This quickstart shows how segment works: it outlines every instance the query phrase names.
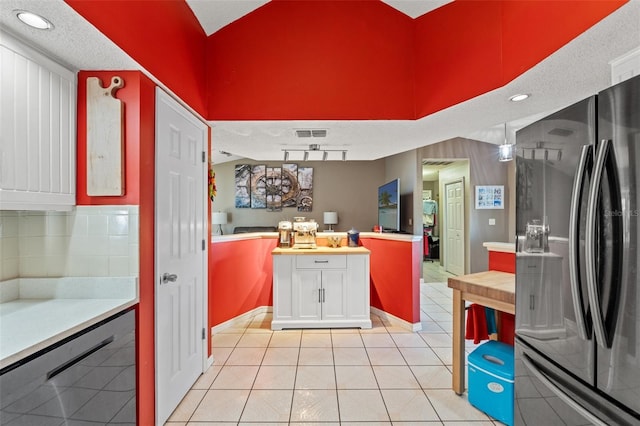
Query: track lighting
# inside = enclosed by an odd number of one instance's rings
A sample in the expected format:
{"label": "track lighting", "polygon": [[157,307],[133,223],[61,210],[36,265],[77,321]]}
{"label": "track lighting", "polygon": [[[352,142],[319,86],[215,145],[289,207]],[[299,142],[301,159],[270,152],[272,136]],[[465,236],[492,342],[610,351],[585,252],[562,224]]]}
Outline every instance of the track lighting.
{"label": "track lighting", "polygon": [[293,161],[326,161],[339,160],[346,161],[348,151],[340,149],[322,149],[319,144],[311,144],[308,149],[283,149],[285,162],[292,160]]}

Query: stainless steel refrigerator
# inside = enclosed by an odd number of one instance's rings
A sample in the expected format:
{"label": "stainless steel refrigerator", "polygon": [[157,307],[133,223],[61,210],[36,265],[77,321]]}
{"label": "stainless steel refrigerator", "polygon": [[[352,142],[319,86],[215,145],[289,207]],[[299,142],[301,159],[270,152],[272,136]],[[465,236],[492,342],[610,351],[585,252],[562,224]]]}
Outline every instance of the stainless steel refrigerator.
{"label": "stainless steel refrigerator", "polygon": [[640,159],[640,77],[634,77],[519,130],[516,136],[516,222],[517,236],[516,273],[515,411],[514,425],[640,425],[640,286],[638,273],[640,233],[639,221]]}

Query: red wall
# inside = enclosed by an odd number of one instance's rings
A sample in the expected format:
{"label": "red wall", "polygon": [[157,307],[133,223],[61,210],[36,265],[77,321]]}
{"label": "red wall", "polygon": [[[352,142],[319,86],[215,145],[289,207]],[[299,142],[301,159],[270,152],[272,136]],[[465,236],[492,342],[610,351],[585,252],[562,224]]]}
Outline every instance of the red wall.
{"label": "red wall", "polygon": [[[136,308],[137,318],[136,348],[137,362],[137,389],[138,425],[153,424],[155,419],[154,310],[155,207],[155,84],[140,72],[134,71],[81,71],[78,76],[77,193],[77,205],[139,205],[139,303]],[[120,197],[91,197],[86,194],[86,80],[89,77],[98,77],[104,82],[109,82],[115,74],[123,78],[125,86],[116,92],[116,97],[124,102],[125,154],[125,195]]]}
{"label": "red wall", "polygon": [[488,251],[488,260],[489,270],[493,270],[512,273],[515,273],[516,261],[516,257],[515,253],[511,253],[492,251]]}
{"label": "red wall", "polygon": [[[209,288],[209,309],[210,327],[216,326],[256,308],[273,304],[272,284],[273,272],[271,251],[276,247],[277,239],[272,238],[244,240],[210,243]],[[413,324],[420,322],[419,290],[421,261],[420,242],[402,242],[371,238],[361,238],[362,245],[370,250],[371,305],[401,319]],[[324,244],[324,239],[319,239],[318,244]]]}
{"label": "red wall", "polygon": [[[512,253],[493,251],[489,251],[488,254],[488,269],[491,270],[514,273],[516,268],[516,254]],[[500,329],[498,335],[499,340],[514,346],[515,324],[515,315],[503,312],[499,312],[499,319]]]}
{"label": "red wall", "polygon": [[265,239],[258,238],[245,240],[211,243],[209,253],[209,324],[210,328],[259,307],[272,305],[272,283],[273,271],[271,251],[276,247],[277,239],[273,238]]}
{"label": "red wall", "polygon": [[[625,3],[628,0],[545,0],[457,0],[413,20],[379,0],[326,0],[320,1],[274,0],[207,37],[185,1],[164,1],[64,0],[208,120],[385,119],[417,119],[502,86],[532,67]],[[144,23],[151,23],[139,31],[131,31]]]}
{"label": "red wall", "polygon": [[505,85],[534,66],[624,4],[628,0],[595,1],[589,0],[568,1],[564,0],[519,0],[515,1],[477,0],[457,0],[416,19],[415,82],[416,118],[420,118]]}
{"label": "red wall", "polygon": [[370,250],[371,306],[381,310],[413,324],[420,322],[420,270],[422,263],[420,241],[410,243],[390,240],[361,237],[361,244]]}
{"label": "red wall", "polygon": [[202,115],[206,116],[205,63],[204,57],[206,36],[195,16],[185,1],[165,1],[133,0],[122,1],[108,0],[64,0],[74,9],[133,58],[152,75],[161,81],[191,107]]}
{"label": "red wall", "polygon": [[413,20],[378,0],[345,1],[341,0],[312,1],[283,0],[271,2],[210,36],[207,46],[207,72],[208,118],[221,120],[244,119],[395,119],[413,118]]}
{"label": "red wall", "polygon": [[501,18],[501,2],[481,1],[455,1],[416,19],[416,50],[415,55],[416,79],[415,83],[416,117],[421,117],[456,104],[494,89],[503,84],[501,41],[502,37]]}

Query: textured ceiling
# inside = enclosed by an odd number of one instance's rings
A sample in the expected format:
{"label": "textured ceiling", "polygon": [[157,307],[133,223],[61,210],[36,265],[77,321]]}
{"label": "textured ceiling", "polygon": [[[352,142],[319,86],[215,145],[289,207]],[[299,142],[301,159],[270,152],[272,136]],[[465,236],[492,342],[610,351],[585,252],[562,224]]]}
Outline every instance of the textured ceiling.
{"label": "textured ceiling", "polygon": [[[210,35],[227,25],[268,2],[270,0],[186,0],[199,21],[206,34]],[[454,0],[382,0],[382,1],[413,18],[417,17]]]}
{"label": "textured ceiling", "polygon": [[[349,160],[368,160],[380,158],[456,137],[467,137],[492,143],[501,143],[504,139],[503,123],[508,121],[509,137],[512,141],[514,131],[536,118],[593,94],[611,84],[611,70],[609,62],[638,47],[640,43],[640,0],[632,0],[612,14],[506,86],[415,121],[211,121],[215,163],[244,157],[256,160],[282,160],[282,149],[286,147],[306,147],[309,142],[295,138],[295,128],[326,128],[329,136],[319,144],[346,148]],[[137,63],[61,0],[0,0],[0,27],[58,60],[72,69],[143,69]],[[28,9],[41,13],[56,25],[55,31],[44,32],[27,28],[16,20],[13,9]],[[259,2],[247,0],[190,0],[191,7],[221,7],[226,3],[239,4],[252,3],[240,16],[260,6]],[[223,25],[238,18],[236,7],[220,8],[220,16],[229,11],[225,18],[214,25]],[[427,4],[435,5],[433,1],[388,0],[394,7]],[[528,101],[517,104],[511,103],[507,100],[510,95],[523,92],[533,94]],[[159,86],[164,86],[156,77],[146,72]],[[405,8],[407,15],[420,14],[420,10],[412,12]],[[219,151],[231,152],[231,157],[223,156]]]}

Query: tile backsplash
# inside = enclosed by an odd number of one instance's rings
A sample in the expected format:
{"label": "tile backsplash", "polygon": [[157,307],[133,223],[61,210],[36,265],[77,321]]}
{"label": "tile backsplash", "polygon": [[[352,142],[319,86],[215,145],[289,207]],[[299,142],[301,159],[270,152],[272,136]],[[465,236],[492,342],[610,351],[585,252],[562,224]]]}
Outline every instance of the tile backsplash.
{"label": "tile backsplash", "polygon": [[72,212],[0,211],[0,280],[23,277],[102,276],[100,277],[138,276],[139,219],[138,206],[77,206]]}

